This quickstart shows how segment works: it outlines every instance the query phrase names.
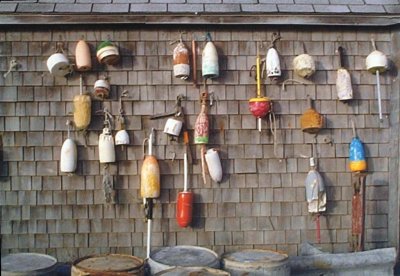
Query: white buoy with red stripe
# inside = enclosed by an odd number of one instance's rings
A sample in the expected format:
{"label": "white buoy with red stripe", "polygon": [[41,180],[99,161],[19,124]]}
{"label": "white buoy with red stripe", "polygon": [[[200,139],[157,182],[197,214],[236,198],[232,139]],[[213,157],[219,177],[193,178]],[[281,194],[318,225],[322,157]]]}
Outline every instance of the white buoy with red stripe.
{"label": "white buoy with red stripe", "polygon": [[61,149],[60,160],[60,171],[66,173],[71,173],[75,172],[77,165],[77,148],[76,144],[72,138],[71,140],[70,133],[70,122],[68,119],[67,123],[68,129],[67,139],[64,142]]}
{"label": "white buoy with red stripe", "polygon": [[210,176],[216,182],[221,182],[223,175],[222,167],[219,155],[217,149],[213,148],[212,148],[206,151],[205,158]]}

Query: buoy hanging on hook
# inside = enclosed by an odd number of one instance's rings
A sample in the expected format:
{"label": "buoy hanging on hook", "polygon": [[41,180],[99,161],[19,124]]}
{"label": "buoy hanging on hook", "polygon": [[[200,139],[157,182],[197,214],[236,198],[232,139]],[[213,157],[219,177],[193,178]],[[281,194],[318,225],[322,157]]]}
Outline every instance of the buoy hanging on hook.
{"label": "buoy hanging on hook", "polygon": [[144,205],[145,209],[147,224],[147,242],[146,255],[148,259],[150,257],[151,245],[151,227],[153,216],[153,207],[154,205],[153,200],[160,196],[160,172],[158,162],[152,150],[154,139],[154,128],[152,128],[151,132],[148,138],[145,138],[143,142],[143,151],[147,141],[148,143],[148,155],[146,155],[142,165],[141,171],[140,194],[144,201]]}
{"label": "buoy hanging on hook", "polygon": [[75,56],[76,70],[80,72],[87,71],[91,70],[92,68],[90,49],[89,45],[83,40],[79,40],[76,46],[75,51]]}
{"label": "buoy hanging on hook", "polygon": [[366,163],[365,153],[362,141],[359,138],[356,133],[354,122],[353,120],[351,121],[353,132],[353,137],[349,146],[349,165],[350,171],[355,172],[362,172],[367,170],[367,161]]}
{"label": "buoy hanging on hook", "polygon": [[336,86],[337,95],[339,100],[344,101],[349,100],[353,98],[353,93],[350,73],[344,67],[343,55],[344,49],[340,46],[337,50],[339,57],[339,61],[340,67],[337,71]]}
{"label": "buoy hanging on hook", "polygon": [[312,100],[310,96],[307,96],[308,103],[309,107],[302,115],[300,118],[300,122],[302,131],[305,132],[313,134],[317,134],[322,127],[323,123],[323,118],[312,106]]}
{"label": "buoy hanging on hook", "polygon": [[143,141],[143,147],[146,142],[148,142],[148,153],[145,157],[142,167],[141,172],[141,188],[140,192],[142,198],[158,198],[160,195],[160,172],[158,162],[153,152],[154,134],[154,128],[153,128],[148,138]]}
{"label": "buoy hanging on hook", "polygon": [[50,73],[55,76],[59,77],[63,77],[72,72],[72,67],[66,55],[65,55],[61,44],[58,44],[56,53],[52,54],[47,60],[47,67]]}
{"label": "buoy hanging on hook", "polygon": [[77,148],[76,144],[72,138],[70,136],[70,127],[71,123],[68,119],[67,123],[68,131],[67,138],[64,142],[61,149],[60,160],[60,171],[66,173],[71,173],[75,172],[77,165]]}
{"label": "buoy hanging on hook", "polygon": [[383,119],[382,112],[381,98],[380,81],[380,73],[381,73],[385,72],[388,68],[388,60],[385,54],[380,51],[379,52],[376,48],[375,42],[372,38],[371,42],[374,49],[374,51],[369,54],[366,59],[366,64],[367,70],[371,73],[376,74],[376,88],[378,100],[379,118],[382,122]]}
{"label": "buoy hanging on hook", "polygon": [[128,91],[126,90],[122,92],[122,93],[119,100],[119,114],[116,120],[116,128],[117,132],[115,136],[115,141],[116,145],[128,145],[130,142],[129,135],[125,128],[124,109],[123,111],[122,98],[124,97],[128,97]]}
{"label": "buoy hanging on hook", "polygon": [[272,39],[271,44],[267,52],[266,59],[266,66],[267,76],[273,80],[277,80],[281,75],[281,70],[279,54],[275,48],[275,42],[281,38],[278,34],[275,33],[272,35]]}
{"label": "buoy hanging on hook", "polygon": [[304,53],[299,55],[294,58],[293,62],[294,72],[299,76],[303,78],[308,78],[312,76],[315,72],[315,64],[314,59],[310,55],[306,53],[306,51],[304,43],[303,44],[303,49]]}
{"label": "buoy hanging on hook", "polygon": [[207,114],[207,107],[208,93],[206,85],[206,81],[204,84],[204,92],[201,93],[201,100],[200,98],[201,106],[201,110],[196,120],[195,124],[194,139],[194,143],[197,145],[201,145],[201,155],[202,173],[203,181],[205,185],[207,183],[206,176],[206,163],[205,158],[206,148],[206,144],[208,144],[209,138],[209,120]]}
{"label": "buoy hanging on hook", "polygon": [[102,79],[97,80],[94,84],[94,95],[102,99],[106,99],[109,97],[110,89],[110,84],[107,77],[105,77]]}
{"label": "buoy hanging on hook", "polygon": [[104,112],[104,127],[102,132],[99,136],[98,148],[99,154],[99,159],[100,163],[111,163],[115,162],[115,151],[114,140],[111,131],[111,124],[110,120],[112,119],[112,115],[108,112],[106,108],[105,108],[103,112]]}
{"label": "buoy hanging on hook", "polygon": [[320,213],[326,211],[326,199],[327,201],[326,194],[325,185],[323,179],[317,169],[317,165],[314,157],[310,157],[310,170],[305,181],[306,193],[306,197],[308,205],[308,212],[314,216],[315,216],[316,228],[316,239],[319,244],[321,240],[320,233]]}
{"label": "buoy hanging on hook", "polygon": [[75,128],[78,130],[84,130],[89,126],[91,119],[91,100],[90,95],[86,94],[83,94],[83,84],[82,75],[80,75],[80,94],[75,96],[74,97],[73,101],[74,111],[73,110]]}
{"label": "buoy hanging on hook", "polygon": [[205,155],[205,158],[210,176],[214,181],[218,183],[221,182],[223,175],[222,167],[220,158],[218,152],[215,148],[208,149]]}
{"label": "buoy hanging on hook", "polygon": [[189,226],[192,220],[193,204],[193,198],[194,196],[192,192],[188,190],[188,161],[187,152],[185,152],[184,155],[184,188],[183,192],[179,192],[177,196],[176,217],[177,222],[180,227],[185,227]]}
{"label": "buoy hanging on hook", "polygon": [[217,50],[214,44],[211,40],[211,37],[209,33],[207,33],[206,38],[207,38],[207,42],[203,50],[202,55],[202,76],[207,79],[208,78],[215,78],[219,76],[219,66],[218,55]]}
{"label": "buoy hanging on hook", "polygon": [[174,77],[183,79],[184,80],[188,79],[190,74],[190,73],[189,50],[183,42],[182,39],[182,33],[181,36],[177,46],[174,48],[173,53],[173,67]]}
{"label": "buoy hanging on hook", "polygon": [[[257,93],[257,97],[249,99],[249,109],[252,114],[257,118],[257,123],[259,132],[261,132],[261,126],[262,118],[264,118],[267,114],[271,112],[272,107],[272,103],[270,99],[266,97],[261,96],[261,74],[260,61],[259,50],[258,45],[257,45],[256,70],[256,75]],[[251,76],[251,72],[250,70],[250,74]]]}

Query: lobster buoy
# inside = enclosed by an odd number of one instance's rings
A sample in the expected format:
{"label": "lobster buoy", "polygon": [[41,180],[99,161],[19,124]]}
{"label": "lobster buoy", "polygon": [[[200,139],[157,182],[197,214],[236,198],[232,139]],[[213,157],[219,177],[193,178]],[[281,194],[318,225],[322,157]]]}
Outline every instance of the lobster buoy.
{"label": "lobster buoy", "polygon": [[309,171],[305,181],[306,193],[306,197],[308,204],[308,212],[313,214],[326,211],[326,196],[325,185],[323,179],[320,174],[317,170],[314,158],[310,158],[310,171]]}
{"label": "lobster buoy", "polygon": [[190,74],[189,55],[189,51],[183,42],[179,42],[177,46],[175,48],[173,52],[173,69],[174,75],[176,78],[180,78],[183,80],[189,79],[188,78]]}
{"label": "lobster buoy", "polygon": [[367,167],[367,163],[365,158],[365,154],[363,145],[361,141],[358,137],[353,137],[349,147],[349,160],[350,158],[349,166],[351,171],[354,172],[359,172],[366,171]]}
{"label": "lobster buoy", "polygon": [[293,61],[294,72],[299,76],[304,78],[308,78],[312,76],[315,72],[315,64],[314,59],[307,53],[296,56]]}
{"label": "lobster buoy", "polygon": [[91,120],[91,99],[89,95],[87,94],[82,94],[74,96],[73,102],[74,110],[73,114],[75,127],[78,130],[82,130],[86,129],[89,125]]}
{"label": "lobster buoy", "polygon": [[218,55],[217,50],[215,46],[212,41],[208,41],[205,46],[202,53],[202,76],[205,78],[215,78],[219,76],[219,70]]}
{"label": "lobster buoy", "polygon": [[119,51],[117,46],[114,45],[111,41],[107,40],[103,41],[98,45],[96,55],[98,60],[101,64],[114,65],[118,63],[120,59]]}
{"label": "lobster buoy", "polygon": [[125,128],[124,109],[123,111],[122,98],[124,97],[128,97],[128,91],[126,90],[122,92],[122,93],[119,100],[120,105],[119,108],[120,113],[116,121],[116,130],[118,130],[115,136],[115,141],[116,145],[127,145],[131,142],[130,141],[129,135]]}
{"label": "lobster buoy", "polygon": [[110,163],[115,162],[115,151],[114,140],[112,136],[111,130],[107,127],[105,127],[104,129],[103,127],[103,131],[99,136],[99,159],[100,163]]}
{"label": "lobster buoy", "polygon": [[336,89],[338,97],[339,100],[344,101],[349,100],[353,98],[353,93],[350,73],[344,68],[343,55],[343,47],[338,47],[338,50],[340,67],[337,72],[336,85]]}
{"label": "lobster buoy", "polygon": [[67,121],[68,129],[68,136],[66,140],[64,142],[61,149],[60,160],[60,171],[66,173],[72,173],[76,170],[77,164],[77,148],[76,144],[73,139],[70,138],[70,121]]}
{"label": "lobster buoy", "polygon": [[160,173],[159,166],[158,162],[156,158],[152,153],[153,134],[154,130],[153,128],[149,138],[144,139],[148,141],[149,147],[148,151],[148,155],[146,155],[141,169],[141,190],[140,188],[141,197],[146,199],[150,198],[158,198],[160,195]]}
{"label": "lobster buoy", "polygon": [[54,53],[54,54],[50,56],[47,60],[47,66],[50,73],[55,76],[59,77],[63,77],[70,73],[71,73],[71,66],[67,57],[64,53]]}
{"label": "lobster buoy", "polygon": [[379,118],[382,122],[383,119],[382,110],[381,98],[380,79],[380,73],[381,73],[385,72],[388,68],[388,60],[385,54],[381,52],[376,49],[375,41],[372,38],[372,45],[374,49],[374,51],[369,54],[366,59],[366,64],[367,70],[371,73],[376,74],[376,88],[378,100]]}
{"label": "lobster buoy", "polygon": [[208,92],[203,92],[201,97],[202,97],[201,111],[200,112],[196,120],[195,125],[194,136],[194,140],[195,144],[208,144],[209,138],[209,119],[208,121],[206,102]]}
{"label": "lobster buoy", "polygon": [[184,155],[184,191],[178,193],[177,197],[176,214],[176,218],[177,222],[180,227],[186,227],[190,224],[192,220],[193,202],[193,193],[189,191],[188,190],[188,161],[187,152],[185,152]]}
{"label": "lobster buoy", "polygon": [[184,191],[178,193],[177,200],[176,219],[179,226],[181,227],[185,227],[189,226],[192,220],[193,204],[193,193],[190,191]]}
{"label": "lobster buoy", "polygon": [[256,97],[249,99],[249,109],[250,111],[253,115],[254,116],[258,118],[262,118],[266,116],[269,112],[270,113],[272,105],[271,100],[267,97]]}
{"label": "lobster buoy", "polygon": [[90,50],[89,45],[83,40],[79,40],[77,44],[75,49],[76,69],[78,71],[87,71],[91,70],[92,67]]}
{"label": "lobster buoy", "polygon": [[129,134],[128,133],[125,129],[118,130],[115,136],[115,144],[118,145],[128,145],[130,142]]}
{"label": "lobster buoy", "polygon": [[276,49],[272,47],[273,48],[269,48],[266,57],[266,64],[267,76],[275,80],[281,76],[281,72],[280,61],[278,53]]}
{"label": "lobster buoy", "polygon": [[213,148],[206,151],[205,157],[209,173],[212,179],[216,182],[221,182],[223,176],[222,167],[218,152],[215,148]]}
{"label": "lobster buoy", "polygon": [[164,133],[174,136],[179,136],[183,125],[183,122],[179,120],[173,118],[169,118],[166,122],[164,129]]}
{"label": "lobster buoy", "polygon": [[308,95],[308,102],[309,108],[304,112],[300,118],[300,122],[302,131],[305,132],[313,134],[317,133],[322,127],[323,123],[323,118],[312,106],[312,100]]}
{"label": "lobster buoy", "polygon": [[105,99],[109,97],[110,87],[110,85],[107,79],[98,79],[94,84],[94,94],[98,97]]}
{"label": "lobster buoy", "polygon": [[147,155],[143,163],[141,171],[141,190],[140,190],[142,198],[158,198],[160,195],[160,175],[158,162],[154,155]]}

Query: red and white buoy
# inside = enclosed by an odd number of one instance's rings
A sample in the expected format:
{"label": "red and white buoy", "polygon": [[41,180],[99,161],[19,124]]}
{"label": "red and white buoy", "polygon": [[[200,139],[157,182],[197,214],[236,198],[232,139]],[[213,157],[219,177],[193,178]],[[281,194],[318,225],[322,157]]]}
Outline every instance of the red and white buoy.
{"label": "red and white buoy", "polygon": [[189,226],[192,220],[193,204],[193,198],[194,196],[192,192],[188,190],[188,159],[187,152],[185,152],[184,155],[184,188],[183,192],[179,192],[177,196],[176,217],[177,222],[180,227],[185,227]]}

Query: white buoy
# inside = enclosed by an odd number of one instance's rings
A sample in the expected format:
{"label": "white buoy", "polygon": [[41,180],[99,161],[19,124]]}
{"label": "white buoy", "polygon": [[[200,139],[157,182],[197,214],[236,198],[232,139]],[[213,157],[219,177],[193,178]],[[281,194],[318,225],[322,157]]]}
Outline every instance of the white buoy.
{"label": "white buoy", "polygon": [[219,68],[218,55],[217,50],[211,39],[208,34],[208,41],[205,46],[202,53],[202,76],[205,78],[215,78],[219,76]]}
{"label": "white buoy", "polygon": [[209,173],[212,179],[216,182],[221,182],[222,178],[223,175],[221,162],[219,157],[218,152],[215,148],[213,148],[206,151],[205,157]]}
{"label": "white buoy", "polygon": [[276,49],[272,47],[270,49],[269,47],[266,57],[266,64],[267,76],[270,78],[275,79],[280,77],[281,76],[281,72],[280,61],[278,53]]}
{"label": "white buoy", "polygon": [[67,138],[64,142],[61,149],[60,160],[60,171],[66,173],[72,173],[76,170],[77,164],[77,148],[76,144],[73,139],[70,138],[70,122],[68,119],[67,123],[68,127],[68,133]]}
{"label": "white buoy", "polygon": [[100,163],[110,163],[115,162],[115,153],[114,140],[112,136],[111,131],[108,127],[105,127],[99,137],[99,145],[98,143],[99,149],[99,159]]}
{"label": "white buoy", "polygon": [[384,120],[383,119],[382,112],[381,100],[380,79],[380,73],[381,73],[385,72],[388,68],[388,60],[385,54],[381,52],[376,49],[375,41],[372,38],[371,42],[374,49],[374,51],[369,54],[366,59],[366,67],[368,71],[374,74],[376,74],[376,88],[378,100],[379,116],[380,121]]}

